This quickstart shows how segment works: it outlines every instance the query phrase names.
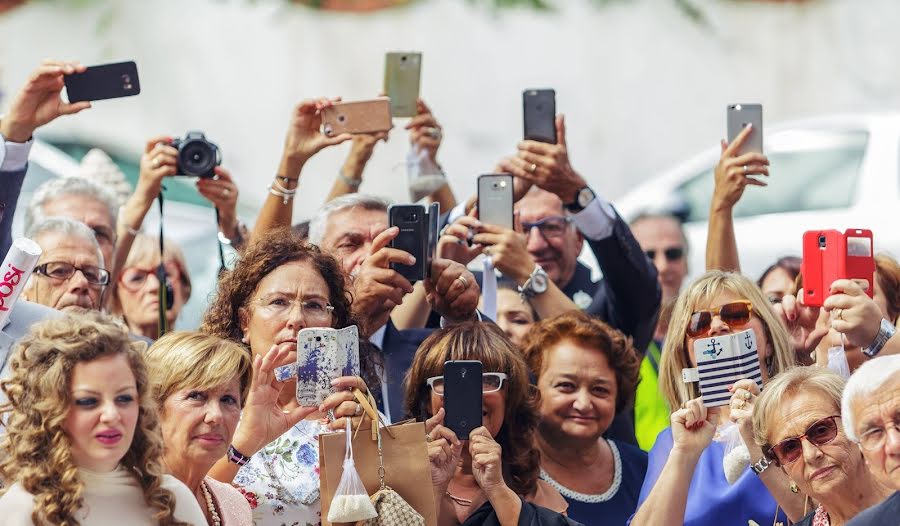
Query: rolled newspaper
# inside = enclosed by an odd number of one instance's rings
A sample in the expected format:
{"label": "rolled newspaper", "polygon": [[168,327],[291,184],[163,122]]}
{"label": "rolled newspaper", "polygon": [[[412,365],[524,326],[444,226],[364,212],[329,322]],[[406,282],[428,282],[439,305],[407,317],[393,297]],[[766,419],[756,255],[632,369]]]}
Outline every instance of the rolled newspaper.
{"label": "rolled newspaper", "polygon": [[16,301],[24,288],[42,252],[41,248],[33,241],[25,237],[14,240],[0,268],[0,329],[4,326]]}

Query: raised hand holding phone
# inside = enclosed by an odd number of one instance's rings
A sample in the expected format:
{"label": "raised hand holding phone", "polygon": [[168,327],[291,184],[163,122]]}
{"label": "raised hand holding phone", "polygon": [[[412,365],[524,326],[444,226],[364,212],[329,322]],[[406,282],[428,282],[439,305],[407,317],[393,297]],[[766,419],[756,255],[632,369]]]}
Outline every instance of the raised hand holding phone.
{"label": "raised hand holding phone", "polygon": [[432,385],[433,391],[442,393],[443,399],[443,404],[446,414],[444,425],[451,430],[462,440],[468,439],[472,431],[482,426],[483,414],[483,366],[481,362],[476,360],[452,360],[445,362],[443,376],[440,380],[434,380],[433,384],[440,382],[439,386]]}
{"label": "raised hand holding phone", "polygon": [[66,74],[65,79],[66,92],[70,103],[135,96],[141,93],[140,83],[136,64],[132,61],[107,64],[88,67],[84,70]]}

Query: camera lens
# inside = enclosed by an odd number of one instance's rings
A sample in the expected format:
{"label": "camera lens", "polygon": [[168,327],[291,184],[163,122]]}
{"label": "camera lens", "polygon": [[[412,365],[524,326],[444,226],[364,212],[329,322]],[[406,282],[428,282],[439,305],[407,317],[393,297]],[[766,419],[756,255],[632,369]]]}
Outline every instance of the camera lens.
{"label": "camera lens", "polygon": [[203,177],[211,174],[216,162],[216,156],[215,152],[209,143],[199,140],[193,140],[186,143],[182,148],[179,155],[179,163],[185,175]]}
{"label": "camera lens", "polygon": [[409,212],[411,213],[407,213],[404,217],[404,221],[409,222],[416,222],[418,219],[418,214],[414,212]]}

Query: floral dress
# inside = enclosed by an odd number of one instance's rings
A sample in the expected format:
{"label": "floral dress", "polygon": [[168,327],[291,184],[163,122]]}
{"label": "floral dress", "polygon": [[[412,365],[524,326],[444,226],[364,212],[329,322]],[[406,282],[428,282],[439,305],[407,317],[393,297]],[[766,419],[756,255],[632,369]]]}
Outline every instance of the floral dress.
{"label": "floral dress", "polygon": [[319,497],[319,463],[318,434],[328,432],[327,428],[317,420],[302,420],[283,435],[252,456],[250,461],[238,471],[233,483],[249,502],[252,510],[254,526],[319,526],[321,522],[321,507]]}

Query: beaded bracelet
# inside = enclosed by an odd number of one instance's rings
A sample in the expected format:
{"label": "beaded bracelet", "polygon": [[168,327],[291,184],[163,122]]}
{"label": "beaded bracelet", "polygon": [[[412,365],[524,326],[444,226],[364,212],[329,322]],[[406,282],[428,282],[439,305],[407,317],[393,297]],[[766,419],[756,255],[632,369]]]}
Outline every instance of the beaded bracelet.
{"label": "beaded bracelet", "polygon": [[352,179],[344,175],[342,171],[338,171],[338,179],[348,186],[355,189],[361,185],[362,181],[361,179]]}

